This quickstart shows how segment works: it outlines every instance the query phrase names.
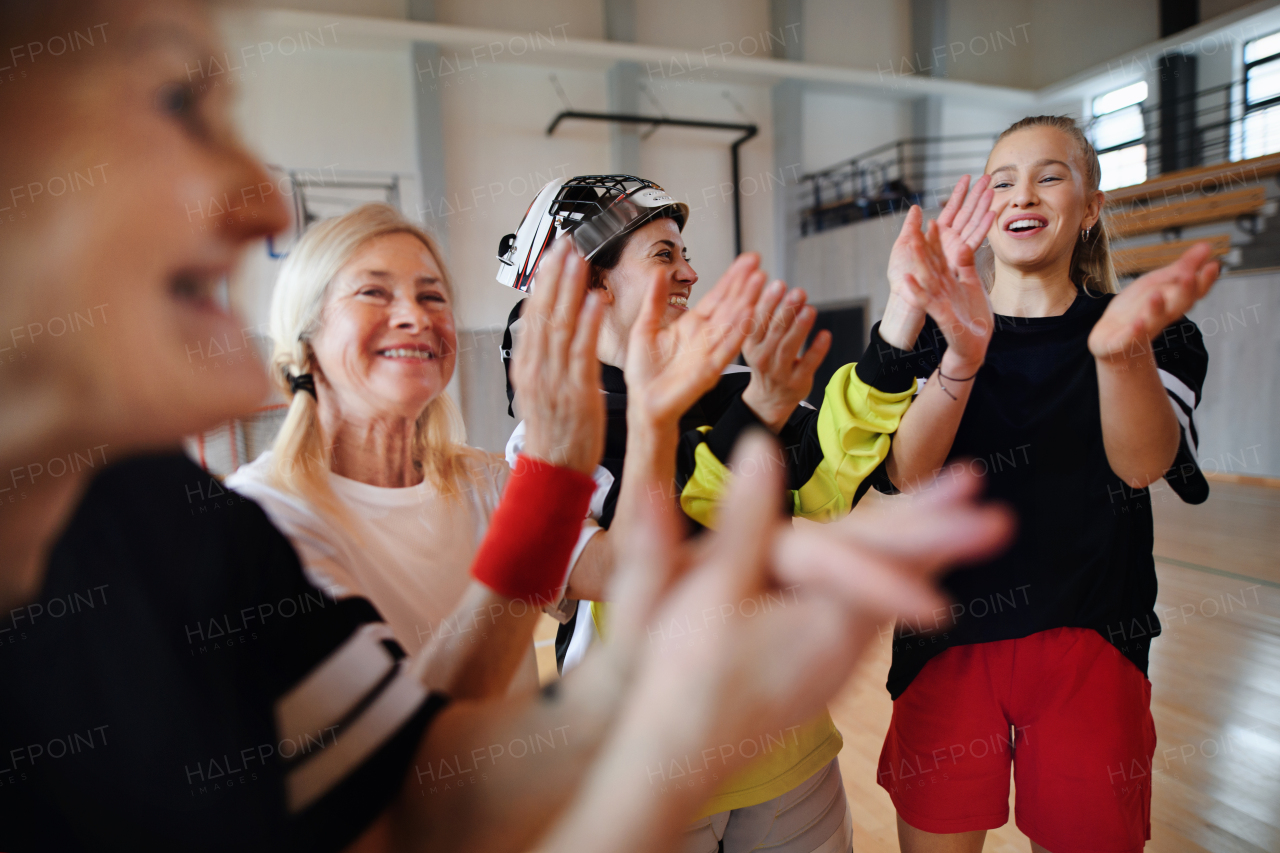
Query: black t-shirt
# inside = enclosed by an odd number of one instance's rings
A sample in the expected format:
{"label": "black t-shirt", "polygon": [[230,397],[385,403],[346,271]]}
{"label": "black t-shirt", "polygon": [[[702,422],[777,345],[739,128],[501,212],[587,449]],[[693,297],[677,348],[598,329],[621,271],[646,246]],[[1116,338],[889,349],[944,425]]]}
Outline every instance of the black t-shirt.
{"label": "black t-shirt", "polygon": [[0,618],[0,850],[339,850],[355,839],[398,793],[426,726],[446,699],[426,692],[403,664],[404,654],[368,600],[330,598],[306,581],[294,551],[255,503],[221,489],[210,475],[181,455],[137,459],[108,468],[95,479],[52,554],[40,599]]}
{"label": "black t-shirt", "polygon": [[[1060,626],[1095,629],[1145,673],[1151,639],[1161,631],[1154,609],[1156,594],[1150,490],[1125,484],[1109,467],[1103,443],[1096,366],[1087,348],[1087,337],[1113,296],[1081,292],[1063,316],[1039,318],[998,316],[986,358],[975,382],[947,461],[986,476],[986,496],[1014,508],[1019,522],[1013,546],[993,560],[949,574],[942,583],[953,602],[954,624],[939,631],[937,624],[900,622],[895,633],[888,689],[896,699],[930,659],[951,646],[1018,638]],[[1195,461],[1195,428],[1189,416],[1199,400],[1208,360],[1197,326],[1185,318],[1164,331],[1153,345],[1159,371],[1184,431],[1178,457],[1165,479],[1183,499],[1196,504],[1207,497],[1208,487]],[[909,388],[910,374],[925,380],[939,364],[946,345],[938,326],[929,319],[912,353],[896,352],[896,368]],[[878,490],[893,492],[882,467],[875,476]]]}

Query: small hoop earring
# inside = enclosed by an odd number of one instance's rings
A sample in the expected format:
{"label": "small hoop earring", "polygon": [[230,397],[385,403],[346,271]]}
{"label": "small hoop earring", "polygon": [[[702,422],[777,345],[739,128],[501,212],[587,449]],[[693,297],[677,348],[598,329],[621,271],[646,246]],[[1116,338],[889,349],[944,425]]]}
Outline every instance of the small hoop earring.
{"label": "small hoop earring", "polygon": [[1087,242],[1091,233],[1092,226],[1084,229],[1081,233],[1081,237],[1082,241]]}

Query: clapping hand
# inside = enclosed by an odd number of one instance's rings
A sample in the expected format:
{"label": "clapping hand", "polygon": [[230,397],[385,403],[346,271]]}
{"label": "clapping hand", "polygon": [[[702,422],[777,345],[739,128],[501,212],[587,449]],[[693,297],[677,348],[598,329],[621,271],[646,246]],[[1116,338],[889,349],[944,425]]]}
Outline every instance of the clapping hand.
{"label": "clapping hand", "polygon": [[639,649],[637,677],[623,730],[655,730],[655,736],[632,740],[674,753],[643,757],[648,761],[668,760],[710,746],[800,723],[817,713],[842,685],[880,624],[895,616],[947,625],[947,603],[934,586],[934,578],[947,566],[990,556],[1007,542],[1014,524],[1008,510],[974,503],[980,480],[968,473],[936,485],[917,501],[853,515],[835,524],[792,529],[777,511],[783,472],[776,444],[759,433],[744,438],[731,463],[736,473],[724,501],[717,530],[682,544],[672,508],[663,500],[643,505],[643,519],[629,531],[616,583],[615,642],[633,644]]}
{"label": "clapping hand", "polygon": [[602,456],[604,440],[604,404],[600,389],[600,366],[595,354],[603,307],[599,298],[587,292],[587,264],[572,248],[572,241],[561,238],[541,262],[520,335],[515,342],[511,375],[526,425],[525,454],[591,475]]}
{"label": "clapping hand", "polygon": [[922,307],[936,322],[948,345],[941,371],[951,377],[971,377],[985,361],[985,354],[994,330],[994,316],[988,295],[974,264],[974,251],[963,242],[954,243],[950,260],[944,247],[941,227],[931,222],[928,231],[915,248],[915,273],[904,274],[903,297],[912,305]]}
{"label": "clapping hand", "polygon": [[629,336],[625,368],[628,393],[628,415],[659,426],[674,426],[685,412],[718,381],[722,371],[740,351],[749,327],[752,311],[764,285],[765,275],[759,268],[759,256],[752,252],[740,255],[712,289],[678,319],[664,328],[662,321],[669,293],[661,283],[653,284]]}
{"label": "clapping hand", "polygon": [[[924,322],[927,307],[914,298],[906,282],[907,274],[914,274],[918,279],[927,272],[922,268],[924,247],[922,229],[923,213],[917,205],[911,207],[892,249],[887,273],[890,285],[890,296],[880,328],[880,335],[888,343],[900,349],[911,349]],[[942,254],[947,265],[958,273],[963,261],[971,262],[972,253],[981,245],[995,217],[991,204],[994,193],[989,187],[990,177],[982,174],[971,186],[968,175],[961,178],[936,222]]]}
{"label": "clapping hand", "polygon": [[775,281],[767,287],[760,297],[741,352],[751,371],[750,383],[743,394],[743,400],[771,432],[778,433],[797,406],[811,391],[815,372],[831,346],[831,333],[824,330],[818,333],[806,351],[799,353],[817,317],[816,309],[807,305],[805,292],[798,288],[788,291],[785,282]]}
{"label": "clapping hand", "polygon": [[1089,349],[1094,358],[1121,361],[1144,355],[1150,357],[1151,341],[1167,326],[1180,318],[1200,299],[1206,295],[1219,275],[1220,265],[1211,258],[1212,250],[1208,243],[1201,242],[1192,246],[1174,263],[1144,275],[1125,287],[1110,303],[1090,334],[1088,341]]}

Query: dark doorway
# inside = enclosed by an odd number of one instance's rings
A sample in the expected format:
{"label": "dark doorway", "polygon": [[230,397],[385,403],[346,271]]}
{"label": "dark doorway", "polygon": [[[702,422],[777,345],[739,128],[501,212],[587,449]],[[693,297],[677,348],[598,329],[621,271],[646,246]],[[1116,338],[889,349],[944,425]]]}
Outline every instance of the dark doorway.
{"label": "dark doorway", "polygon": [[832,333],[831,349],[816,372],[812,390],[807,401],[816,408],[820,408],[827,384],[835,372],[842,366],[860,360],[865,348],[865,305],[860,303],[853,305],[837,305],[826,307],[817,306],[818,314],[809,340],[819,331],[825,329]]}

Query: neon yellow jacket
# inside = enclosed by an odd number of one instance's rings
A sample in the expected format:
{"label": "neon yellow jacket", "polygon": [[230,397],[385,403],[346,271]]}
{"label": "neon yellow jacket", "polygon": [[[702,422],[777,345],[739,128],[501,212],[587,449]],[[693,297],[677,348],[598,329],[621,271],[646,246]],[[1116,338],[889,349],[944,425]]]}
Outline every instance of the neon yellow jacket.
{"label": "neon yellow jacket", "polygon": [[[901,353],[888,348],[873,330],[872,344],[862,364],[842,366],[828,382],[820,409],[799,407],[779,435],[794,515],[821,522],[837,521],[849,512],[869,486],[869,476],[886,459],[893,435],[916,390],[915,378],[901,368]],[[685,416],[677,466],[678,501],[688,517],[699,525],[714,528],[716,508],[731,475],[726,465],[734,445],[744,430],[761,423],[740,399],[750,377],[746,372],[727,373],[718,385]],[[843,739],[826,711],[809,723],[723,747],[754,758],[744,769],[724,777],[715,795],[701,811],[701,816],[767,802],[793,789],[832,760],[843,746]],[[648,770],[655,785],[687,785],[691,776],[709,773],[718,781],[717,758],[704,756]],[[603,635],[607,608],[593,602],[590,609],[598,631]],[[877,342],[885,362],[876,357]]]}

